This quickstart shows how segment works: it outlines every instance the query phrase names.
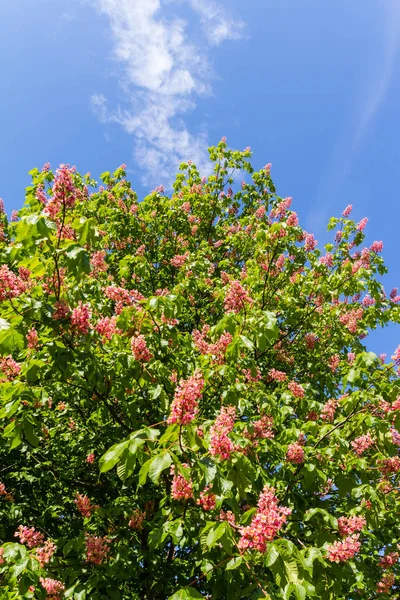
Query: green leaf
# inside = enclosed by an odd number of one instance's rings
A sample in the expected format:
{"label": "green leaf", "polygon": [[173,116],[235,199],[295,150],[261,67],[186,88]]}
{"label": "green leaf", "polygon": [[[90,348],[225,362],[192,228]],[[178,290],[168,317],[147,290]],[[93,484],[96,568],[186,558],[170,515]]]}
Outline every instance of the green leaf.
{"label": "green leaf", "polygon": [[225,524],[224,522],[214,526],[208,533],[206,543],[208,548],[211,549],[224,534],[226,530]]}
{"label": "green leaf", "polygon": [[237,568],[241,565],[243,561],[243,557],[241,556],[235,556],[237,557],[233,557],[227,564],[225,568],[227,570],[232,570]]}
{"label": "green leaf", "polygon": [[0,331],[6,330],[10,328],[10,323],[6,320],[2,318],[0,318]]}
{"label": "green leaf", "polygon": [[68,268],[71,272],[77,276],[90,272],[90,263],[88,254],[83,247],[77,244],[72,244],[67,248],[66,255],[66,260]]}
{"label": "green leaf", "polygon": [[0,332],[0,354],[10,354],[16,350],[22,350],[24,346],[24,339],[22,335],[14,329],[10,327],[11,328],[2,329]]}
{"label": "green leaf", "polygon": [[267,552],[265,559],[265,566],[269,567],[273,565],[275,563],[279,556],[279,554],[275,546],[271,543],[268,547]]}
{"label": "green leaf", "polygon": [[25,422],[24,425],[24,435],[28,442],[31,446],[36,447],[38,446],[40,441],[33,429],[33,425],[29,422]]}
{"label": "green leaf", "polygon": [[99,463],[100,467],[100,472],[102,473],[107,471],[114,467],[118,461],[122,454],[125,449],[127,449],[130,442],[130,440],[126,440],[126,441],[116,444],[109,449],[100,459]]}
{"label": "green leaf", "polygon": [[172,463],[172,458],[170,454],[165,450],[160,454],[156,455],[151,461],[148,473],[150,478],[154,483],[158,483],[158,481],[162,471],[168,468]]}
{"label": "green leaf", "polygon": [[252,351],[254,349],[254,345],[252,341],[250,339],[243,335],[240,335],[240,339],[242,340],[243,345],[247,348]]}
{"label": "green leaf", "polygon": [[204,599],[204,596],[199,592],[192,587],[186,587],[188,588],[183,588],[168,598],[168,600],[185,600],[195,598],[200,598]]}

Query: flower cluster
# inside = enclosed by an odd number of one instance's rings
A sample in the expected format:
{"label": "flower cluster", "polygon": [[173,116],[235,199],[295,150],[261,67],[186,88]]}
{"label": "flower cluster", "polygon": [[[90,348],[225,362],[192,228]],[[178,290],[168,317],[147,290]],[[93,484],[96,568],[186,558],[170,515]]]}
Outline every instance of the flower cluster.
{"label": "flower cluster", "polygon": [[175,423],[182,425],[189,423],[194,419],[198,411],[198,401],[201,397],[205,382],[200,371],[197,371],[186,380],[181,379],[175,392],[173,400],[171,404],[170,415],[167,422],[170,424]]}
{"label": "flower cluster", "polygon": [[377,593],[380,594],[384,593],[385,594],[389,594],[391,589],[393,586],[395,582],[395,577],[394,573],[390,572],[385,572],[382,576],[381,580],[377,583]]}
{"label": "flower cluster", "polygon": [[131,347],[132,353],[134,357],[138,362],[143,363],[150,361],[153,357],[152,353],[151,353],[147,347],[145,336],[140,334],[135,337],[131,338]]}
{"label": "flower cluster", "polygon": [[379,562],[379,566],[383,569],[387,569],[393,566],[398,563],[399,557],[399,553],[397,552],[391,552],[393,553],[386,554],[381,558]]}
{"label": "flower cluster", "polygon": [[84,518],[89,518],[96,508],[91,502],[88,496],[77,493],[74,502],[78,510]]}
{"label": "flower cluster", "polygon": [[278,500],[275,495],[275,489],[266,485],[261,494],[258,503],[258,509],[249,526],[240,528],[241,538],[238,543],[238,547],[242,551],[253,549],[261,552],[265,552],[267,548],[267,543],[273,540],[285,523],[291,512],[291,508],[278,506]]}
{"label": "flower cluster", "polygon": [[75,188],[73,180],[73,174],[75,171],[75,167],[69,168],[69,165],[62,164],[56,171],[54,183],[52,191],[53,195],[48,201],[44,211],[50,218],[55,219],[61,209],[73,208],[78,195],[78,190]]}
{"label": "flower cluster", "polygon": [[337,399],[329,399],[325,404],[322,409],[321,414],[321,419],[330,422],[334,421],[335,414],[338,404],[338,403]]}
{"label": "flower cluster", "polygon": [[229,312],[239,313],[245,306],[253,302],[248,293],[238,280],[233,280],[230,284],[224,300],[224,306],[226,311]]}
{"label": "flower cluster", "polygon": [[269,370],[268,374],[268,378],[270,381],[273,380],[281,382],[285,381],[287,378],[287,374],[274,368],[273,368]]}
{"label": "flower cluster", "polygon": [[304,398],[305,394],[305,391],[302,385],[294,381],[292,381],[288,384],[288,388],[293,395],[297,398]]}
{"label": "flower cluster", "polygon": [[[185,477],[179,473],[175,473],[175,468],[173,465],[171,468],[171,473],[173,477],[171,488],[171,495],[173,499],[178,500],[187,500],[193,497],[192,483],[190,479],[188,481]],[[182,466],[186,468],[189,466],[185,463]]]}
{"label": "flower cluster", "polygon": [[72,327],[74,327],[76,331],[84,335],[88,333],[90,326],[90,320],[92,313],[91,309],[89,304],[84,304],[80,300],[77,307],[73,309],[71,316],[71,323]]}
{"label": "flower cluster", "polygon": [[52,556],[57,549],[57,547],[54,543],[47,539],[43,546],[36,548],[35,553],[36,557],[38,560],[41,567],[43,568],[46,563],[47,565],[50,561]]}
{"label": "flower cluster", "polygon": [[366,521],[364,517],[356,516],[351,516],[349,517],[340,517],[338,520],[338,524],[339,532],[341,536],[347,536],[356,532],[361,531],[366,524]]}
{"label": "flower cluster", "polygon": [[0,266],[0,302],[6,300],[10,300],[19,296],[26,291],[28,286],[26,282],[20,277],[15,274],[4,264]]}
{"label": "flower cluster", "polygon": [[121,331],[117,327],[116,321],[118,317],[114,316],[112,317],[104,317],[100,318],[95,327],[95,330],[101,335],[107,339],[110,340],[115,333],[119,333]]}
{"label": "flower cluster", "polygon": [[360,456],[375,443],[369,432],[367,434],[360,436],[351,442],[351,445],[355,453]]}
{"label": "flower cluster", "polygon": [[28,348],[31,349],[36,349],[37,346],[39,341],[38,334],[35,328],[31,328],[28,332],[26,336],[26,337],[28,344]]}
{"label": "flower cluster", "polygon": [[92,271],[94,276],[96,276],[103,272],[107,271],[108,266],[106,262],[105,263],[106,252],[104,251],[98,251],[94,253],[93,253],[91,257],[90,262],[92,266]]}
{"label": "flower cluster", "polygon": [[64,584],[58,580],[47,578],[40,577],[40,582],[42,586],[45,590],[48,595],[48,598],[52,600],[58,600],[62,597],[59,594],[65,590]]}
{"label": "flower cluster", "polygon": [[145,520],[146,516],[146,512],[142,511],[138,508],[132,512],[132,513],[128,524],[131,529],[138,531],[142,529],[143,527],[143,521]]}
{"label": "flower cluster", "polygon": [[223,460],[229,459],[234,449],[233,442],[228,438],[228,434],[233,430],[235,421],[236,411],[235,407],[230,406],[228,407],[222,407],[219,414],[210,430],[210,452],[212,456],[216,456]]}
{"label": "flower cluster", "polygon": [[289,445],[287,451],[286,456],[286,460],[289,462],[296,464],[302,464],[304,461],[304,454],[305,456],[304,448],[297,442],[296,442]]}
{"label": "flower cluster", "polygon": [[[13,359],[11,355],[10,355],[0,359],[0,369],[5,376],[5,380],[11,381],[18,376],[21,370],[21,365]],[[1,380],[4,381],[4,379]]]}
{"label": "flower cluster", "polygon": [[86,562],[92,563],[98,565],[100,565],[107,556],[110,550],[110,539],[106,536],[103,537],[86,534],[85,536],[86,554],[85,558]]}
{"label": "flower cluster", "polygon": [[207,486],[200,494],[200,498],[197,500],[197,504],[201,506],[202,507],[204,511],[210,511],[215,509],[216,507],[216,495],[210,491],[211,486]]}
{"label": "flower cluster", "polygon": [[200,352],[205,355],[210,355],[214,357],[216,364],[223,364],[227,347],[232,341],[232,335],[228,332],[224,332],[215,343],[208,343],[205,338],[210,328],[208,325],[204,325],[202,331],[195,330],[192,335],[195,345]]}
{"label": "flower cluster", "polygon": [[44,536],[40,531],[36,531],[34,527],[29,528],[25,526],[20,525],[18,529],[14,534],[14,536],[19,538],[21,544],[25,544],[31,549],[41,545],[44,541]]}
{"label": "flower cluster", "polygon": [[328,559],[332,562],[338,563],[347,561],[360,551],[361,544],[359,541],[359,534],[354,534],[347,537],[340,541],[336,541],[331,545],[327,547],[328,553]]}

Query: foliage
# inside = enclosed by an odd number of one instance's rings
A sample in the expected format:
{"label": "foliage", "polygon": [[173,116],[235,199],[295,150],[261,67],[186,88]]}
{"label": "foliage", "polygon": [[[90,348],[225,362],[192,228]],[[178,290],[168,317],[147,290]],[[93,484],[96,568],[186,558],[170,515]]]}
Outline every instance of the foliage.
{"label": "foliage", "polygon": [[[348,599],[393,598],[398,590],[400,389],[398,374],[400,349],[390,363],[365,350],[363,339],[371,329],[400,321],[397,291],[387,296],[379,280],[385,272],[379,241],[363,249],[365,219],[357,224],[349,218],[351,207],[328,223],[334,240],[321,250],[313,236],[302,229],[288,199],[277,197],[268,166],[253,172],[249,151],[230,151],[224,139],[210,150],[213,173],[202,179],[192,163],[182,164],[170,198],[160,186],[139,203],[121,167],[114,173],[102,173],[103,186],[63,165],[53,174],[49,166],[31,171],[32,181],[17,220],[10,222],[1,213],[0,322],[0,544],[1,598],[150,599]],[[234,181],[234,174],[246,171],[246,182]]]}

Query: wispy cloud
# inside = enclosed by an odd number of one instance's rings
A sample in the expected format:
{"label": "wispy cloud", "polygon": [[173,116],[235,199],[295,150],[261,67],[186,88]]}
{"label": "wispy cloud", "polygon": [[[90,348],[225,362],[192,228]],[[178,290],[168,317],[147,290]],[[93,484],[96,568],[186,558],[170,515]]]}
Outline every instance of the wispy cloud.
{"label": "wispy cloud", "polygon": [[[203,169],[205,164],[206,131],[191,131],[183,118],[195,108],[197,98],[206,96],[211,93],[212,72],[208,62],[207,43],[201,49],[189,41],[186,21],[174,14],[177,4],[168,2],[168,18],[164,14],[160,0],[97,0],[96,8],[108,18],[114,45],[114,57],[122,67],[119,83],[124,92],[126,101],[123,107],[110,108],[105,97],[99,93],[92,95],[92,107],[102,122],[119,123],[134,139],[134,154],[137,164],[144,169],[148,180],[156,176],[160,179],[168,180],[181,161],[192,159]],[[208,44],[216,45],[227,39],[237,39],[242,35],[243,25],[226,16],[220,5],[207,0],[186,0],[192,8],[197,23],[213,33],[206,36]]]}
{"label": "wispy cloud", "polygon": [[331,204],[338,195],[350,176],[356,154],[368,133],[370,127],[384,104],[388,94],[400,49],[400,2],[396,0],[389,0],[380,6],[381,15],[383,20],[382,31],[382,38],[383,42],[381,50],[376,53],[376,62],[370,66],[370,75],[360,101],[355,103],[353,115],[349,123],[343,130],[332,150],[329,170],[321,179],[317,195],[317,201],[310,209],[307,220],[307,227],[321,232],[330,215],[331,209]]}
{"label": "wispy cloud", "polygon": [[358,124],[353,141],[352,152],[356,149],[362,138],[366,133],[371,122],[385,100],[391,81],[397,56],[400,48],[400,2],[397,0],[390,0],[382,5],[385,15],[385,30],[383,55],[375,75],[370,82],[370,89],[361,110]]}

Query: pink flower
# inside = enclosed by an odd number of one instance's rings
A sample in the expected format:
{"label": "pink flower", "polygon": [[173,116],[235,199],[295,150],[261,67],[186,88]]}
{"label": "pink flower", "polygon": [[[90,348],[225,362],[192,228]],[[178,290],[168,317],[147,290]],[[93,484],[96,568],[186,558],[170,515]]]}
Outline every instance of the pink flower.
{"label": "pink flower", "polygon": [[216,495],[211,492],[210,491],[210,486],[208,486],[200,493],[200,497],[197,501],[197,504],[201,506],[202,507],[204,511],[210,511],[215,509],[216,507]]}
{"label": "pink flower", "polygon": [[347,536],[356,532],[361,531],[366,524],[366,521],[364,517],[352,516],[348,517],[340,517],[338,520],[338,524],[339,532],[341,536]]}
{"label": "pink flower", "polygon": [[44,546],[36,548],[36,557],[38,560],[41,567],[43,568],[46,563],[47,565],[50,561],[52,556],[57,549],[57,547],[54,543],[48,540],[44,544]]}
{"label": "pink flower", "polygon": [[26,338],[28,342],[28,348],[30,349],[34,349],[37,347],[39,339],[38,338],[38,334],[36,330],[32,327],[28,332],[26,336]]}
{"label": "pink flower", "polygon": [[393,444],[399,447],[400,447],[400,433],[393,427],[391,427],[391,432],[392,440]]}
{"label": "pink flower", "polygon": [[236,525],[236,521],[234,513],[231,511],[227,511],[221,510],[219,515],[219,519],[223,521],[227,521],[230,525],[234,526]]}
{"label": "pink flower", "polygon": [[360,456],[369,448],[374,444],[374,441],[369,432],[368,433],[357,438],[351,442],[351,445],[355,453]]}
{"label": "pink flower", "polygon": [[353,205],[349,204],[344,210],[342,213],[342,216],[347,217],[351,214],[353,207]]}
{"label": "pink flower", "polygon": [[170,415],[167,421],[169,424],[176,423],[183,425],[192,421],[195,417],[198,411],[198,401],[201,397],[204,385],[204,380],[200,371],[195,371],[194,375],[185,380],[181,379],[175,392],[174,398],[171,405]]}
{"label": "pink flower", "polygon": [[384,570],[389,568],[397,564],[399,557],[399,553],[397,552],[393,552],[388,554],[387,554],[382,557],[379,562],[379,566]]}
{"label": "pink flower", "polygon": [[4,483],[0,481],[0,496],[5,496],[7,495],[7,491]]}
{"label": "pink flower", "polygon": [[235,407],[231,406],[227,407],[223,406],[219,414],[210,430],[210,452],[212,456],[217,456],[222,460],[226,460],[230,458],[230,456],[234,450],[233,442],[228,438],[228,434],[233,430],[235,421],[236,411]]}
{"label": "pink flower", "polygon": [[261,439],[271,439],[274,437],[273,428],[273,420],[272,416],[268,415],[264,415],[258,420],[253,422],[252,425],[253,430],[253,434],[252,438],[256,440]]}
{"label": "pink flower", "polygon": [[384,593],[385,594],[389,594],[391,589],[393,586],[395,582],[395,577],[394,573],[390,572],[385,572],[382,576],[381,580],[377,583],[377,593],[380,594]]}
{"label": "pink flower", "polygon": [[226,295],[224,301],[224,306],[226,311],[229,312],[239,313],[247,304],[252,304],[253,300],[249,296],[247,291],[246,291],[238,280],[233,280],[230,284]]}
{"label": "pink flower", "polygon": [[302,446],[297,442],[296,442],[289,445],[287,451],[286,456],[286,460],[295,464],[302,464],[304,461],[304,450]]}
{"label": "pink flower", "polygon": [[286,507],[278,507],[278,500],[275,495],[275,489],[266,485],[261,494],[258,503],[258,509],[249,526],[240,528],[241,539],[239,540],[238,547],[241,551],[253,549],[263,553],[266,551],[268,542],[274,539],[287,520],[287,516],[291,513],[291,509]]}
{"label": "pink flower", "polygon": [[86,462],[90,464],[93,464],[95,460],[95,454],[93,453],[89,453],[91,454],[88,454],[86,458]]}
{"label": "pink flower", "polygon": [[348,352],[347,356],[347,360],[349,364],[352,364],[354,361],[356,357],[355,353],[353,352]]}
{"label": "pink flower", "polygon": [[[171,488],[171,495],[173,499],[178,500],[187,500],[193,497],[192,483],[190,480],[186,480],[180,473],[176,474],[174,465],[171,468],[171,474],[173,474],[173,478]],[[182,466],[186,467],[188,466],[185,462]]]}
{"label": "pink flower", "polygon": [[116,323],[117,319],[116,315],[112,317],[104,317],[100,318],[95,328],[98,333],[107,339],[110,340],[115,333],[120,333],[120,330],[118,329]]}
{"label": "pink flower", "polygon": [[263,205],[262,204],[255,212],[255,217],[259,219],[260,219],[264,218],[266,210],[265,206]]}
{"label": "pink flower", "polygon": [[370,246],[370,250],[376,253],[382,252],[383,248],[383,242],[381,241],[374,241],[372,245]]}
{"label": "pink flower", "polygon": [[315,249],[317,245],[317,239],[316,241],[313,234],[311,234],[307,233],[305,237],[305,250],[307,251],[311,251]]}
{"label": "pink flower", "polygon": [[53,579],[40,577],[39,581],[48,594],[48,598],[52,600],[57,600],[62,597],[59,594],[65,590],[65,586],[60,581]]}
{"label": "pink flower", "polygon": [[25,544],[31,549],[35,547],[40,546],[44,541],[44,535],[38,531],[36,531],[34,527],[29,528],[26,526],[19,525],[18,530],[14,533],[14,537],[19,537],[21,544]]}
{"label": "pink flower", "polygon": [[78,510],[84,518],[89,518],[96,508],[96,506],[92,505],[90,500],[88,496],[77,493],[74,501]]}
{"label": "pink flower", "polygon": [[316,334],[312,333],[306,333],[304,337],[307,349],[312,350],[318,340],[318,336]]}
{"label": "pink flower", "polygon": [[398,473],[400,470],[400,456],[394,456],[389,458],[378,461],[378,465],[383,475],[389,475]]}
{"label": "pink flower", "polygon": [[399,363],[400,361],[400,345],[399,345],[396,350],[394,354],[394,355],[391,356],[392,360],[393,360],[397,363]]}
{"label": "pink flower", "polygon": [[19,276],[16,275],[4,264],[0,266],[0,302],[5,300],[9,300],[15,298],[19,296],[27,290],[28,286],[26,282]]}
{"label": "pink flower", "polygon": [[287,221],[287,225],[290,226],[297,226],[299,222],[298,216],[296,212],[293,212],[288,216]]}
{"label": "pink flower", "polygon": [[83,304],[80,300],[77,307],[73,309],[71,317],[71,324],[74,329],[85,336],[88,332],[90,327],[90,320],[92,313],[91,309],[89,304]]}
{"label": "pink flower", "polygon": [[180,268],[181,267],[185,264],[189,257],[189,252],[184,253],[186,254],[181,255],[177,255],[173,257],[170,261],[170,264],[176,268]]}
{"label": "pink flower", "polygon": [[287,378],[287,374],[284,372],[277,370],[273,368],[269,370],[268,376],[269,380],[275,380],[281,382],[285,381]]}
{"label": "pink flower", "polygon": [[329,367],[332,371],[332,372],[336,371],[340,363],[340,356],[337,354],[335,354],[330,357],[327,362]]}
{"label": "pink flower", "polygon": [[105,263],[106,252],[104,251],[98,251],[94,253],[93,253],[91,257],[90,262],[92,266],[94,275],[97,275],[103,272],[107,271],[108,266],[106,262]]}
{"label": "pink flower", "polygon": [[227,347],[232,341],[232,335],[228,332],[224,332],[215,343],[208,343],[205,339],[210,328],[208,325],[204,325],[202,331],[195,330],[192,335],[196,347],[203,355],[211,355],[214,357],[217,364],[223,364]]}
{"label": "pink flower", "polygon": [[102,537],[91,535],[87,533],[85,536],[86,554],[86,562],[92,563],[98,565],[100,565],[107,556],[110,550],[110,539],[106,536]]}
{"label": "pink flower", "polygon": [[331,422],[334,420],[335,413],[338,405],[338,401],[335,399],[330,399],[323,407],[321,413],[321,418],[326,421]]}
{"label": "pink flower", "polygon": [[54,320],[63,320],[69,314],[70,310],[69,306],[68,305],[65,301],[61,300],[62,301],[56,301],[54,305],[55,309],[52,316]]}
{"label": "pink flower", "polygon": [[136,360],[141,363],[145,363],[149,361],[154,357],[147,347],[146,340],[143,334],[138,336],[131,338],[131,347],[132,353],[135,359]]}
{"label": "pink flower", "polygon": [[365,217],[357,224],[356,229],[359,231],[363,231],[363,230],[368,222],[368,218]]}
{"label": "pink flower", "polygon": [[6,378],[0,379],[0,381],[5,381],[3,380],[11,381],[16,378],[19,374],[21,370],[21,365],[13,359],[11,355],[9,355],[3,358],[0,358],[0,371],[2,371]]}
{"label": "pink flower", "polygon": [[302,385],[299,384],[294,381],[292,381],[288,384],[288,388],[291,392],[296,398],[303,398],[305,395],[305,391]]}
{"label": "pink flower", "polygon": [[359,541],[359,534],[354,534],[347,537],[340,541],[336,541],[331,545],[327,549],[329,554],[328,559],[332,562],[338,563],[347,561],[360,551],[361,544]]}
{"label": "pink flower", "polygon": [[146,512],[142,511],[138,508],[133,511],[133,512],[129,521],[128,526],[134,530],[138,531],[142,529],[143,529],[143,521],[145,520],[146,516]]}

